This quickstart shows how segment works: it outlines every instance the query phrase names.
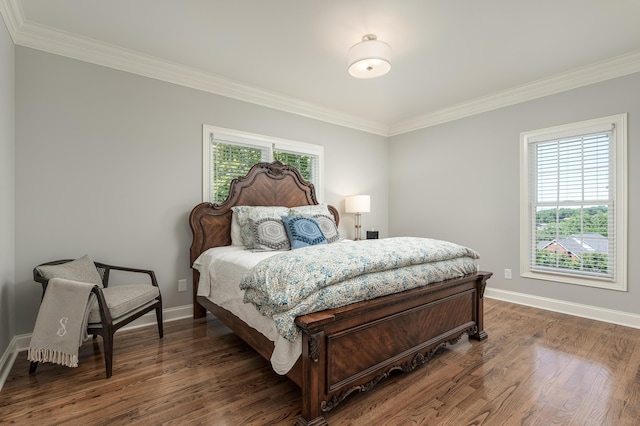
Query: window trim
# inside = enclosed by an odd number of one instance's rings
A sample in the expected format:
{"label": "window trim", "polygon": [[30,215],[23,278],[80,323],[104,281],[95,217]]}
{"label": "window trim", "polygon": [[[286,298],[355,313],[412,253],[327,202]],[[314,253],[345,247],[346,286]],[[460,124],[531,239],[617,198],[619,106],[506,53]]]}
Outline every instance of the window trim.
{"label": "window trim", "polygon": [[212,135],[219,139],[235,143],[267,149],[268,155],[267,161],[273,161],[273,154],[274,150],[300,154],[316,156],[318,160],[318,165],[317,176],[318,182],[313,182],[316,193],[316,197],[321,204],[324,200],[324,146],[297,141],[246,132],[203,124],[202,163],[202,200],[205,202],[210,202],[211,186],[211,171],[209,166],[211,163],[211,155],[210,144]]}
{"label": "window trim", "polygon": [[[628,221],[627,204],[628,200],[627,165],[627,113],[615,115],[520,133],[520,273],[521,277],[622,291],[627,291],[628,286],[627,273],[627,243]],[[592,128],[612,123],[614,127],[613,133],[614,143],[615,190],[614,201],[616,206],[615,229],[616,249],[615,280],[601,280],[590,277],[581,277],[567,273],[532,271],[529,264],[532,233],[530,222],[531,204],[529,189],[529,145],[544,138],[557,138],[583,134]]]}

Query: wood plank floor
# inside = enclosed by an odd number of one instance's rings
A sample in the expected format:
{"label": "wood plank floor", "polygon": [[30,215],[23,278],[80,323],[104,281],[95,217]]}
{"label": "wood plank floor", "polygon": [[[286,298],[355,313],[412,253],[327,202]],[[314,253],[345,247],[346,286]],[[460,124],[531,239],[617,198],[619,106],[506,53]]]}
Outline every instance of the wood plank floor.
{"label": "wood plank floor", "polygon": [[[482,342],[463,340],[441,350],[431,363],[409,374],[398,373],[369,392],[355,395],[325,416],[332,425],[640,425],[640,330],[555,313],[494,300],[485,299],[485,323],[489,338]],[[296,385],[272,372],[270,365],[214,318],[206,320],[181,320],[165,324],[165,338],[159,341],[155,327],[120,332],[116,335],[113,377],[105,380],[100,340],[86,342],[80,349],[80,366],[74,369],[48,364],[39,365],[36,375],[29,377],[25,351],[19,355],[0,394],[0,423],[98,425],[142,424],[149,425],[291,425],[300,414],[300,397]]]}

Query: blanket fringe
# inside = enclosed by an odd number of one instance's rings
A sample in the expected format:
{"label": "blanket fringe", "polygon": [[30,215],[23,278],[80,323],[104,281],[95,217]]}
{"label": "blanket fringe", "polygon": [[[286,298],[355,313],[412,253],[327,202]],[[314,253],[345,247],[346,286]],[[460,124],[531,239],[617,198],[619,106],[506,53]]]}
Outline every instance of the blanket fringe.
{"label": "blanket fringe", "polygon": [[49,362],[69,367],[78,367],[78,356],[74,354],[70,354],[55,350],[40,348],[33,348],[29,347],[27,360],[34,362]]}

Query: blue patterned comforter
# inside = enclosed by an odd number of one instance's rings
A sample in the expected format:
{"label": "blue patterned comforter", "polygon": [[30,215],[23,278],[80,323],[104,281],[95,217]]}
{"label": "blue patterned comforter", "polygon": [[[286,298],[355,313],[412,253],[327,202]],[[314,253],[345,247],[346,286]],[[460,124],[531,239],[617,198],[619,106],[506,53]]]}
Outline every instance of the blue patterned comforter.
{"label": "blue patterned comforter", "polygon": [[449,242],[423,238],[400,237],[375,240],[368,240],[357,242],[346,242],[308,247],[283,253],[261,261],[243,277],[240,287],[244,292],[244,303],[253,303],[261,314],[272,317],[280,334],[288,340],[294,341],[300,332],[293,322],[297,316],[350,304],[469,274],[477,271],[475,260],[480,257],[474,250]]}

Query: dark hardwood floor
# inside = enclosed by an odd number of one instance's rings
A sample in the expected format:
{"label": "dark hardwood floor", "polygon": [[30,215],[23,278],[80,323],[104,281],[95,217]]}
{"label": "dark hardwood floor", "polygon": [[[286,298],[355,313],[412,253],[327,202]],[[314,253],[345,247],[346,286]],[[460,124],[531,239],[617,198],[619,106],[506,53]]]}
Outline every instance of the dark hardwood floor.
{"label": "dark hardwood floor", "polygon": [[[399,373],[365,393],[353,395],[325,417],[332,425],[640,425],[640,330],[594,321],[493,300],[485,299],[485,329],[490,337],[483,342],[469,341],[466,336],[456,344],[445,348],[427,365],[409,374]],[[106,380],[100,340],[86,342],[80,349],[79,367],[74,369],[50,364],[40,365],[35,376],[29,376],[26,352],[20,353],[0,394],[0,424],[31,424],[118,425],[122,424],[171,425],[291,425],[299,415],[301,402],[296,384],[272,372],[270,365],[214,318],[206,320],[182,320],[165,323],[165,338],[159,341],[155,327],[119,332],[115,339],[113,377]]]}

